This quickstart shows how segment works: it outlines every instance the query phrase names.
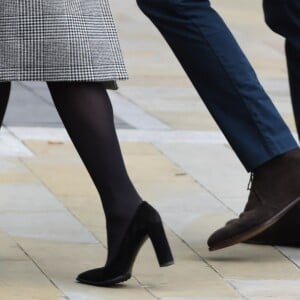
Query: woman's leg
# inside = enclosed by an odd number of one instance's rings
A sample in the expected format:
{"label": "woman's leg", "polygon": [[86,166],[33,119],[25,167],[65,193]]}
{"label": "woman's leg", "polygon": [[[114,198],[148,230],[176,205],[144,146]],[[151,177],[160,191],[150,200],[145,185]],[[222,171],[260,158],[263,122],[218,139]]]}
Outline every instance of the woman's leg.
{"label": "woman's leg", "polygon": [[0,127],[2,126],[4,117],[7,107],[8,104],[11,87],[11,82],[0,82]]}
{"label": "woman's leg", "polygon": [[58,112],[73,143],[88,171],[101,197],[103,207],[106,218],[108,245],[108,258],[107,263],[111,260],[117,249],[129,222],[142,200],[137,192],[128,176],[122,156],[114,124],[113,111],[109,97],[105,89],[101,83],[93,82],[47,82],[49,89]]}

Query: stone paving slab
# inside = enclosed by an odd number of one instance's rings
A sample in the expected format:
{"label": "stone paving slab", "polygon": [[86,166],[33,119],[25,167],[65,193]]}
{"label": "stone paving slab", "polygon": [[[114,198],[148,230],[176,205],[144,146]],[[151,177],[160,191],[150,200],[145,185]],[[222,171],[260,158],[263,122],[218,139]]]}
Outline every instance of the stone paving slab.
{"label": "stone paving slab", "polygon": [[64,294],[69,299],[89,299],[93,300],[104,299],[152,299],[156,299],[151,295],[133,279],[126,286],[126,288],[105,288],[93,287],[78,283],[75,281],[77,274],[85,270],[96,267],[100,267],[101,262],[105,260],[105,250],[100,244],[87,244],[61,243],[37,240],[23,239],[18,239],[18,242],[47,276]]}
{"label": "stone paving slab", "polygon": [[65,296],[61,292],[47,277],[23,250],[18,244],[1,231],[0,233],[1,251],[0,249],[1,263],[0,275],[1,289],[0,294],[2,299],[10,299],[14,300],[31,299],[51,300],[56,299],[62,300]]}
{"label": "stone paving slab", "polygon": [[[103,214],[98,196],[89,192],[94,190],[75,150],[70,142],[54,143],[49,144],[46,140],[31,139],[22,141],[34,155],[29,158],[23,158],[17,162],[35,178],[41,183],[15,183],[12,191],[6,183],[0,185],[0,189],[5,197],[1,204],[0,227],[18,242],[29,257],[69,299],[81,299],[82,295],[88,299],[96,299],[100,297],[107,299],[115,299],[121,296],[130,297],[183,299],[254,299],[268,296],[271,290],[261,288],[258,292],[253,292],[251,288],[256,280],[261,283],[277,280],[281,280],[288,285],[300,279],[300,270],[275,248],[241,245],[212,254],[207,251],[206,240],[210,232],[234,215],[232,207],[224,205],[222,193],[217,197],[208,182],[202,183],[196,178],[200,171],[195,172],[185,169],[185,164],[177,158],[191,157],[190,147],[181,148],[182,156],[175,156],[162,150],[162,144],[122,142],[121,146],[124,154],[128,170],[141,193],[159,210],[166,223],[169,238],[176,260],[176,265],[161,271],[155,263],[155,257],[151,244],[145,245],[138,258],[133,280],[126,284],[126,292],[118,290],[114,293],[109,293],[100,289],[84,287],[74,282],[74,277],[77,272],[104,262],[106,241]],[[90,239],[83,238],[74,230],[75,226],[64,215],[68,212],[78,223],[94,238],[94,246]],[[11,158],[2,158],[4,171],[20,173],[20,166],[14,164]],[[69,187],[62,191],[53,171],[60,162],[63,177],[57,177],[67,183],[70,179]],[[69,188],[78,182],[72,180],[74,169],[81,174],[82,194],[76,194],[76,189]],[[218,157],[225,156],[221,161],[228,164],[228,149],[221,144],[213,146],[218,150]],[[226,176],[234,178],[242,169],[228,168]],[[202,152],[211,150],[209,145],[202,145]],[[52,214],[62,214],[61,222]],[[35,211],[40,215],[44,213],[45,217],[40,219],[35,215]],[[93,249],[93,255],[85,253],[86,249]],[[212,178],[217,174],[206,172],[207,176]],[[238,198],[240,192],[236,191],[232,195]],[[10,226],[19,226],[15,232]],[[32,239],[37,228],[40,232]],[[73,171],[66,171],[71,164]],[[43,190],[42,185],[51,189]],[[296,288],[292,294],[297,295]],[[55,168],[51,168],[50,164],[54,164]],[[233,186],[234,181],[227,184]],[[43,220],[44,226],[39,221]]]}
{"label": "stone paving slab", "polygon": [[0,155],[3,156],[31,156],[32,154],[28,148],[24,147],[24,146],[20,140],[16,138],[12,135],[4,128],[2,126],[0,136],[0,142],[2,146],[0,151]]}
{"label": "stone paving slab", "polygon": [[[33,126],[59,128],[63,127],[63,124],[59,115],[55,107],[47,86],[45,82],[34,81],[24,82],[12,82],[12,86],[8,104],[4,119],[3,124],[7,126],[26,126],[28,127]],[[116,116],[115,119],[115,123],[118,128],[131,128],[131,126],[121,119]]]}
{"label": "stone paving slab", "polygon": [[61,127],[61,122],[59,117],[53,105],[42,97],[35,93],[32,88],[19,82],[13,82],[10,96],[6,113],[3,122],[5,125],[9,125],[24,126],[24,125],[31,126],[56,127]]}
{"label": "stone paving slab", "polygon": [[299,280],[287,280],[281,279],[283,280],[255,280],[249,281],[245,280],[229,280],[235,287],[241,291],[241,293],[251,300],[266,299],[285,299],[290,300],[294,299],[295,300],[300,298],[300,291]]}
{"label": "stone paving slab", "polygon": [[281,252],[288,258],[296,265],[299,267],[300,267],[300,252],[298,248],[286,247],[277,247],[277,249]]}
{"label": "stone paving slab", "polygon": [[[31,159],[25,158],[21,158],[29,169],[44,182],[49,190],[56,195],[72,195],[74,194],[82,196],[92,196],[98,194],[89,177],[87,171],[82,164],[75,161],[71,162],[55,159],[57,160],[48,158],[47,160],[40,158]],[[77,176],[73,176],[74,173]]]}
{"label": "stone paving slab", "polygon": [[[188,173],[192,175],[198,182],[204,186],[219,199],[223,199],[223,197],[244,197],[245,200],[248,194],[247,187],[249,177],[247,173],[243,168],[237,158],[229,147],[212,145],[208,145],[166,144],[161,142],[156,144],[158,148],[180,166]],[[210,180],[213,176],[214,180]]]}
{"label": "stone paving slab", "polygon": [[[106,240],[105,221],[99,195],[59,118],[45,83],[41,82],[14,82],[8,109],[0,133],[0,238],[1,245],[0,252],[0,295],[1,299],[82,300],[104,299],[221,300],[299,300],[300,262],[299,250],[286,247],[266,247],[241,244],[220,251],[209,253],[207,246],[207,238],[214,230],[238,214],[243,209],[248,195],[247,186],[249,177],[232,151],[170,50],[155,28],[138,9],[134,0],[125,1],[111,0],[130,80],[119,83],[120,89],[116,91],[109,91],[114,109],[117,130],[128,171],[136,187],[143,197],[160,211],[174,253],[176,264],[169,268],[159,268],[151,243],[147,241],[137,257],[132,279],[117,288],[100,288],[78,284],[75,280],[77,273],[87,269],[102,266],[106,258]],[[282,39],[274,34],[263,24],[261,0],[212,0],[212,4],[226,21],[257,71],[258,76],[291,129],[295,131],[289,92]]]}

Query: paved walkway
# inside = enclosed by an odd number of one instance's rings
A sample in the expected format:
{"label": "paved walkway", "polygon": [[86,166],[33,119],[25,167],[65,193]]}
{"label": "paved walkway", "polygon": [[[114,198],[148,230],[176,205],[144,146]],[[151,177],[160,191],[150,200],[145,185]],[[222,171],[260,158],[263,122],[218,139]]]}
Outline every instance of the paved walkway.
{"label": "paved walkway", "polygon": [[[120,90],[111,93],[119,136],[130,176],[143,197],[161,212],[177,264],[169,268],[158,268],[150,242],[145,245],[136,261],[133,279],[116,289],[91,287],[75,283],[76,274],[86,269],[104,264],[106,239],[103,213],[96,190],[60,121],[44,83],[14,82],[10,101],[0,134],[0,261],[0,298],[5,300],[18,299],[39,299],[43,300],[68,299],[76,300],[113,299],[216,300],[234,300],[238,299],[261,300],[273,299],[282,300],[300,299],[300,252],[296,249],[239,245],[209,254],[206,243],[209,234],[243,209],[247,196],[248,175],[244,170],[193,89],[172,54],[156,30],[138,10],[133,0],[126,1],[112,0],[112,8],[117,20],[121,41],[131,80],[120,83]],[[261,80],[290,127],[294,131],[288,88],[282,40],[264,26],[260,0],[216,0],[212,3],[221,12],[254,65]]]}

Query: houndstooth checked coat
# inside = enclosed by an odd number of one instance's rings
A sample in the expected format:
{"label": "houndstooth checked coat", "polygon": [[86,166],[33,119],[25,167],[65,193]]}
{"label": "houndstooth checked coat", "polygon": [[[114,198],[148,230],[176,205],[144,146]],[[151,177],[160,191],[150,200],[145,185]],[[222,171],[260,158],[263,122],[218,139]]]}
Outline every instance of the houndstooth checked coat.
{"label": "houndstooth checked coat", "polygon": [[49,81],[100,81],[105,82],[107,88],[117,89],[116,80],[127,79],[127,73],[123,60],[115,27],[108,0],[0,0],[0,81],[28,80]]}

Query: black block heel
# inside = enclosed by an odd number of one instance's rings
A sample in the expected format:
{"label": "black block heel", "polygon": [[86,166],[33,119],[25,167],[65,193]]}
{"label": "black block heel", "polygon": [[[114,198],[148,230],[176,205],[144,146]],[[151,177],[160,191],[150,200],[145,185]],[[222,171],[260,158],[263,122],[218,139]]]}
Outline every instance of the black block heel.
{"label": "black block heel", "polygon": [[161,222],[159,222],[150,225],[148,233],[150,238],[156,254],[160,267],[163,267],[168,266],[173,264],[174,262],[170,247],[164,230],[163,226]]}
{"label": "black block heel", "polygon": [[174,261],[171,251],[163,226],[159,213],[150,205],[145,201],[143,201],[138,208],[131,222],[121,243],[117,254],[110,264],[100,268],[89,270],[78,275],[77,280],[82,283],[100,286],[109,286],[128,280],[131,276],[133,265],[137,255],[140,249],[149,236],[150,238],[158,260],[159,265],[162,267],[173,265]]}

